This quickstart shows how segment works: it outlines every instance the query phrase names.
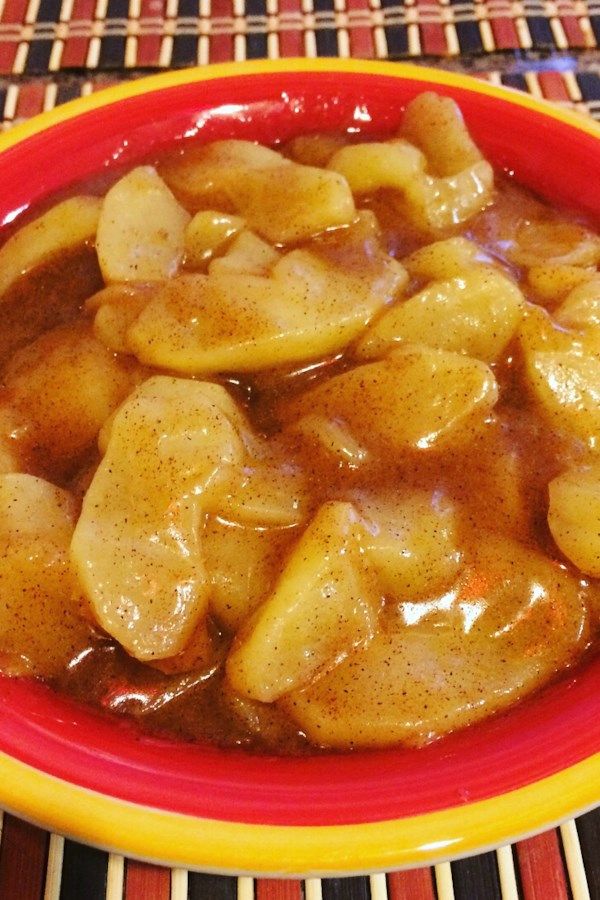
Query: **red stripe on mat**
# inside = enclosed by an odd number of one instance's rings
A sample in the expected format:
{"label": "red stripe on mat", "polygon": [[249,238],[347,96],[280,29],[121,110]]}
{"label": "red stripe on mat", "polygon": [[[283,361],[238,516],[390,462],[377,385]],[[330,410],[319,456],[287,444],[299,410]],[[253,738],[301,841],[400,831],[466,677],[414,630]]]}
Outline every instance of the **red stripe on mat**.
{"label": "red stripe on mat", "polygon": [[[427,55],[446,55],[448,51],[448,47],[446,38],[444,28],[441,22],[430,22],[426,21],[419,24],[419,29],[421,40],[421,51]],[[430,0],[416,0],[416,7],[422,10],[424,17],[431,18],[432,12],[432,5]]]}
{"label": "red stripe on mat", "polygon": [[[279,33],[279,55],[286,58],[305,55],[304,36],[301,25],[297,28],[289,28],[282,29]],[[279,15],[291,17],[292,15],[301,16],[302,12],[300,0],[279,0],[278,9]]]}
{"label": "red stripe on mat", "polygon": [[[351,57],[364,58],[372,58],[375,54],[375,49],[372,29],[366,24],[350,26],[348,30],[350,45],[350,53]],[[362,13],[363,17],[363,22],[368,22],[371,11],[368,0],[346,0],[346,12],[351,15],[354,12]]]}
{"label": "red stripe on mat", "polygon": [[419,25],[422,52],[428,55],[446,55],[448,51],[448,47],[443,25],[435,23],[425,23]]}
{"label": "red stripe on mat", "polygon": [[79,68],[85,66],[89,48],[89,39],[82,37],[70,37],[65,40],[63,51],[61,58],[61,64],[63,68]]}
{"label": "red stripe on mat", "polygon": [[8,74],[12,73],[16,56],[18,46],[16,42],[7,42],[9,41],[0,43],[0,73],[4,74]]}
{"label": "red stripe on mat", "polygon": [[282,31],[279,35],[279,52],[280,56],[285,58],[301,56],[304,55],[304,33],[300,30],[291,30],[287,31]]}
{"label": "red stripe on mat", "polygon": [[48,838],[48,833],[5,813],[0,850],[0,897],[22,900],[40,900],[44,885]]}
{"label": "red stripe on mat", "polygon": [[171,878],[169,869],[141,863],[134,861],[127,861],[124,900],[165,900],[169,900],[171,889]]}
{"label": "red stripe on mat", "polygon": [[2,24],[15,23],[21,24],[24,21],[28,4],[28,0],[7,0],[2,11]]}
{"label": "red stripe on mat", "polygon": [[[139,34],[137,42],[136,65],[142,67],[158,66],[160,62],[160,56],[163,36],[165,32],[164,24],[165,10],[166,3],[161,0],[141,0],[139,21],[141,33]],[[143,33],[145,28],[149,33]]]}
{"label": "red stripe on mat", "polygon": [[519,49],[520,45],[518,35],[513,20],[509,18],[500,17],[492,19],[491,24],[494,39],[497,50]]}
{"label": "red stripe on mat", "polygon": [[349,29],[350,51],[350,55],[355,58],[374,58],[374,45],[372,32],[370,28],[366,27],[355,27]]}
{"label": "red stripe on mat", "polygon": [[303,894],[301,882],[297,881],[281,880],[256,880],[256,892],[255,894],[256,900],[301,900]]}
{"label": "red stripe on mat", "polygon": [[551,831],[520,842],[516,846],[524,900],[568,900],[569,895],[556,831]]}
{"label": "red stripe on mat", "polygon": [[583,31],[577,18],[574,14],[573,16],[561,16],[560,20],[567,39],[569,48],[585,48],[587,42]]}
{"label": "red stripe on mat", "polygon": [[542,72],[538,74],[538,79],[543,96],[547,99],[555,101],[567,101],[570,99],[566,85],[562,76],[559,72]]}
{"label": "red stripe on mat", "polygon": [[212,35],[210,39],[210,63],[232,61],[234,57],[233,46],[233,37],[230,35],[223,34],[221,35]]}
{"label": "red stripe on mat", "polygon": [[[295,28],[289,28],[282,29],[279,33],[279,56],[286,58],[305,55],[304,40],[304,34],[301,27]],[[301,15],[301,9],[300,0],[279,0],[278,9],[280,16]]]}
{"label": "red stripe on mat", "polygon": [[416,869],[407,871],[389,874],[387,879],[389,900],[435,900],[436,893],[434,889],[431,869]]}
{"label": "red stripe on mat", "polygon": [[140,19],[149,18],[154,18],[163,19],[166,13],[166,2],[163,0],[141,0],[140,9]]}
{"label": "red stripe on mat", "polygon": [[29,118],[39,113],[43,110],[45,91],[45,83],[31,82],[21,86],[19,92],[16,110],[16,118],[24,119]]}
{"label": "red stripe on mat", "polygon": [[95,16],[95,10],[96,4],[95,0],[74,0],[73,7],[70,18],[70,29],[73,30],[74,26],[83,27],[83,34],[69,34],[65,41],[61,58],[61,68],[81,68],[85,66],[89,48],[89,37],[85,36],[85,32],[91,32],[91,23]]}
{"label": "red stripe on mat", "polygon": [[71,24],[78,23],[86,23],[90,22],[96,18],[96,0],[74,0],[74,3],[70,19]]}
{"label": "red stripe on mat", "polygon": [[[209,62],[222,62],[234,60],[234,42],[232,34],[213,34],[210,39],[209,52]],[[214,28],[215,20],[222,19],[231,19],[233,12],[231,0],[212,0],[210,13]]]}
{"label": "red stripe on mat", "polygon": [[160,59],[160,55],[162,40],[162,35],[143,35],[138,38],[136,60],[136,65],[141,67],[152,66],[158,66]]}

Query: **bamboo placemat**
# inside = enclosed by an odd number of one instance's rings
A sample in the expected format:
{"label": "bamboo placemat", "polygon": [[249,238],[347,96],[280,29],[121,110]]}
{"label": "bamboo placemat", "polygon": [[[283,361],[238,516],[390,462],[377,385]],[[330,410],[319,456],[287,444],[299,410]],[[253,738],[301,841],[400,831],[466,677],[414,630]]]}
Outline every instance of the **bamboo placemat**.
{"label": "bamboo placemat", "polygon": [[[0,125],[5,128],[56,105],[103,88],[122,80],[125,74],[87,72],[83,75],[67,73],[35,78],[19,77],[0,77]],[[600,74],[593,71],[563,70],[539,66],[533,67],[513,67],[513,71],[494,69],[480,73],[475,69],[473,73],[496,84],[501,84],[526,91],[539,98],[543,98],[578,109],[600,120]],[[137,70],[126,74],[128,78],[138,77],[146,73]]]}
{"label": "bamboo placemat", "polygon": [[444,57],[467,58],[496,53],[565,53],[597,50],[600,42],[600,3],[596,0],[400,0],[3,0],[0,15],[0,74],[38,74],[86,68],[101,71],[138,68],[168,68],[228,60],[272,56],[346,56],[401,59]]}
{"label": "bamboo placemat", "polygon": [[279,880],[225,877],[164,868],[137,862],[80,845],[43,831],[5,814],[0,845],[0,896],[5,900],[178,900],[596,900],[600,895],[600,868],[597,863],[600,844],[600,815],[590,813],[557,829],[503,848],[461,861],[404,872],[339,879]]}
{"label": "bamboo placemat", "polygon": [[[319,56],[404,59],[458,69],[579,109],[600,120],[600,0],[323,0],[0,0],[0,127],[6,128],[39,112],[124,79],[167,68],[249,58]],[[0,836],[0,900],[600,900],[600,814],[599,810],[516,845],[454,863],[400,873],[357,878],[292,881],[222,877],[146,865],[66,840],[4,814]]]}
{"label": "bamboo placemat", "polygon": [[[600,900],[600,811],[594,812],[543,834],[499,850],[449,864],[402,873],[378,874],[369,877],[299,881],[221,877],[147,865],[81,845],[43,831],[5,813],[0,839],[0,900]],[[59,73],[36,78],[12,77],[0,82],[0,119],[4,128],[57,104],[142,73],[102,73],[90,70],[83,73]],[[495,69],[479,74],[495,83],[509,85],[560,103],[569,104],[600,119],[600,77],[594,72],[573,68],[565,70],[538,65],[513,67],[514,71]]]}

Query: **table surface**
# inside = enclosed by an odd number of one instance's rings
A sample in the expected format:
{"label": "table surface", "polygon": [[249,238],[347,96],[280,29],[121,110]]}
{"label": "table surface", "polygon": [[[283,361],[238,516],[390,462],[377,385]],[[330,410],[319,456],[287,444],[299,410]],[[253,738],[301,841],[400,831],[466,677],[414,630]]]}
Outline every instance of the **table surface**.
{"label": "table surface", "polygon": [[[600,0],[340,0],[0,0],[0,124],[4,129],[43,110],[127,78],[170,68],[249,58],[304,56],[345,56],[414,61],[468,72],[581,110],[600,120]],[[570,900],[600,900],[600,810],[515,845],[450,864],[408,872],[357,878],[292,881],[222,877],[147,865],[75,843],[4,813],[0,844],[0,900],[286,900]]]}

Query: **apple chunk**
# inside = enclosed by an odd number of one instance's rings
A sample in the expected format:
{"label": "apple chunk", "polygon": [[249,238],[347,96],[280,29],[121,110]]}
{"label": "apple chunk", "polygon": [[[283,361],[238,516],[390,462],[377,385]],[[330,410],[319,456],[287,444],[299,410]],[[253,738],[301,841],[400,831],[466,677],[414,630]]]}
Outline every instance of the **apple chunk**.
{"label": "apple chunk", "polygon": [[203,504],[223,490],[231,467],[240,463],[245,452],[238,428],[239,412],[223,387],[164,376],[156,376],[143,383],[122,405],[111,424],[106,453],[87,492],[72,543],[72,560],[84,593],[99,624],[139,660],[161,659],[181,652],[208,606],[209,589],[200,542]]}
{"label": "apple chunk", "polygon": [[179,203],[152,166],[139,166],[124,176],[106,193],[100,214],[96,243],[99,262],[105,282],[146,281],[170,277],[175,274],[184,255],[185,231],[191,217]]}
{"label": "apple chunk", "polygon": [[485,533],[479,535],[479,545],[451,588],[420,602],[406,601],[385,609],[375,639],[305,689],[288,694],[279,702],[314,743],[334,748],[373,747],[400,743],[419,747],[435,738],[500,711],[547,682],[577,659],[590,639],[590,597],[578,579],[547,558],[512,540]]}
{"label": "apple chunk", "polygon": [[600,466],[596,464],[591,468],[565,471],[550,482],[548,522],[550,530],[557,544],[567,558],[571,561],[583,572],[596,578],[600,577]]}
{"label": "apple chunk", "polygon": [[227,674],[232,687],[242,694],[263,702],[273,701],[289,691],[303,687],[328,670],[336,666],[358,647],[367,645],[375,633],[381,604],[377,584],[366,566],[361,546],[363,531],[353,506],[347,503],[333,502],[323,505],[295,547],[273,592],[259,609],[246,630],[242,631],[227,661]]}
{"label": "apple chunk", "polygon": [[355,504],[366,526],[368,535],[364,542],[366,555],[377,574],[382,591],[388,600],[421,598],[451,582],[458,572],[462,557],[458,541],[458,516],[454,505],[442,495],[442,491],[430,492],[403,489],[388,495],[367,494],[355,500]]}
{"label": "apple chunk", "polygon": [[346,423],[352,435],[362,444],[381,453],[435,452],[465,445],[478,431],[496,402],[498,390],[493,371],[482,362],[462,355],[414,344],[405,344],[381,361],[365,364],[333,377],[309,391],[280,412],[284,420],[307,415],[320,415]]}
{"label": "apple chunk", "polygon": [[233,210],[245,218],[249,227],[273,243],[286,243],[308,238],[327,229],[350,224],[356,213],[352,195],[345,179],[335,172],[295,163],[273,150],[248,141],[224,140],[192,147],[178,155],[173,155],[161,165],[161,173],[167,182],[188,207],[194,211],[211,207],[223,210]]}
{"label": "apple chunk", "polygon": [[396,344],[403,341],[422,342],[439,349],[464,353],[488,363],[496,361],[514,335],[522,318],[524,303],[522,294],[516,284],[492,266],[471,265],[470,269],[455,277],[441,281],[435,281],[415,295],[386,311],[366,333],[357,349],[359,357],[368,358],[382,356]]}
{"label": "apple chunk", "polygon": [[296,250],[282,257],[273,267],[268,277],[211,269],[208,276],[200,274],[182,276],[158,285],[151,299],[126,334],[130,349],[143,363],[193,375],[229,371],[256,371],[336,353],[358,336],[377,311],[390,301],[407,277],[404,270],[393,260],[380,253],[365,261],[360,274],[333,264],[315,253],[305,250]]}
{"label": "apple chunk", "polygon": [[0,588],[2,599],[0,606],[0,670],[12,674],[30,674],[49,677],[58,674],[75,654],[86,646],[90,636],[89,626],[80,615],[78,604],[73,598],[74,581],[69,566],[69,549],[76,513],[75,502],[69,493],[39,478],[25,474],[0,475]]}
{"label": "apple chunk", "polygon": [[102,202],[98,197],[80,195],[68,199],[57,204],[41,216],[22,227],[6,241],[0,250],[0,301],[9,288],[26,272],[62,253],[95,238]]}

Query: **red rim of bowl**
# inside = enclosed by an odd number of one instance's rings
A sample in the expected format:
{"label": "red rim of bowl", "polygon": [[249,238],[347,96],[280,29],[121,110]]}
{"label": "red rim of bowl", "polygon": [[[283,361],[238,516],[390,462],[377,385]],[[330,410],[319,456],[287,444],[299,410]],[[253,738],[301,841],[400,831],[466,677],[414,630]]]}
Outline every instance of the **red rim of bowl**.
{"label": "red rim of bowl", "polygon": [[[143,736],[135,726],[83,708],[35,682],[0,678],[0,751],[65,781],[134,803],[205,818],[279,825],[326,825],[371,822],[422,814],[496,796],[551,775],[596,753],[600,747],[600,659],[596,658],[510,712],[417,751],[396,749],[292,759],[252,756],[248,752],[182,744]],[[415,94],[433,87],[430,75],[406,80],[377,73],[291,71],[236,76],[170,86],[89,111],[31,136],[0,154],[0,221],[8,224],[23,210],[97,172],[132,164],[186,136],[199,133],[204,140],[240,136],[269,143],[307,131],[354,128],[373,133],[391,132],[398,123],[404,104]],[[468,86],[439,86],[459,102],[475,138],[493,163],[557,202],[578,208],[600,221],[600,182],[588,176],[600,166],[600,140],[585,130],[504,98],[470,90]]]}

